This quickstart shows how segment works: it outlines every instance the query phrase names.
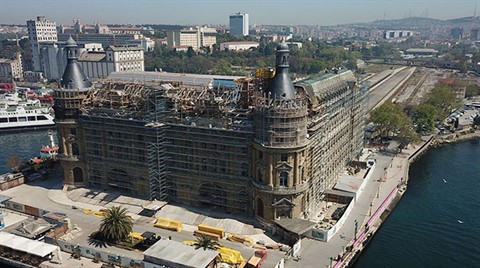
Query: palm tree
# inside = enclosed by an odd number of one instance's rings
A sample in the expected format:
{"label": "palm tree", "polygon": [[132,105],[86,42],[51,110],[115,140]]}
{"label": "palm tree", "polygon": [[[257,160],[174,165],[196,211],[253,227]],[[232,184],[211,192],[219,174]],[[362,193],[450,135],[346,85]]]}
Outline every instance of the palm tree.
{"label": "palm tree", "polygon": [[220,246],[219,243],[214,240],[209,236],[203,235],[196,237],[197,241],[196,240],[194,244],[196,247],[196,249],[203,248],[204,250],[206,249],[210,249],[215,250]]}
{"label": "palm tree", "polygon": [[131,217],[126,214],[127,210],[126,208],[116,207],[115,206],[108,209],[100,225],[99,233],[102,238],[107,241],[118,242],[127,239],[129,234],[132,230],[133,222]]}

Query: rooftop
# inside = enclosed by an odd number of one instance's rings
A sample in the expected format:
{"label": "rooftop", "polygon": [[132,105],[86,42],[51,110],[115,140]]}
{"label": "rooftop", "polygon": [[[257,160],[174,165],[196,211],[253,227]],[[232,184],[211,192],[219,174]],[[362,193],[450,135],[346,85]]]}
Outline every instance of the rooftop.
{"label": "rooftop", "polygon": [[345,175],[343,175],[333,188],[333,189],[352,193],[356,193],[360,187],[363,181],[364,180],[353,176]]}
{"label": "rooftop", "polygon": [[143,48],[139,46],[133,45],[110,45],[106,50],[110,49],[114,51],[134,51],[143,50]]}
{"label": "rooftop", "polygon": [[275,223],[290,232],[301,235],[309,230],[314,226],[317,224],[308,220],[296,219],[285,218],[281,218],[276,220],[275,219]]}
{"label": "rooftop", "polygon": [[98,62],[104,59],[106,56],[105,52],[90,52],[86,51],[82,53],[79,58],[79,61],[87,61]]}
{"label": "rooftop", "polygon": [[240,41],[238,42],[224,42],[221,44],[236,45],[243,45],[241,44],[248,45],[254,45],[259,44],[258,42],[248,41]]}
{"label": "rooftop", "polygon": [[206,86],[213,82],[213,80],[229,80],[234,81],[238,79],[245,78],[240,76],[232,76],[212,75],[190,74],[180,73],[158,72],[112,72],[109,76],[109,78],[122,81],[136,81],[149,82],[160,81],[177,82],[181,82],[185,84],[193,85]]}
{"label": "rooftop", "polygon": [[181,264],[185,267],[190,267],[205,268],[218,256],[218,252],[212,250],[196,249],[194,247],[183,244],[183,243],[172,240],[161,239],[144,252],[145,260],[151,262],[155,262],[156,264],[174,267],[178,267],[174,264]]}
{"label": "rooftop", "polygon": [[406,52],[421,53],[428,53],[426,52],[433,53],[438,53],[438,51],[434,49],[428,48],[410,48],[412,49],[407,49]]}

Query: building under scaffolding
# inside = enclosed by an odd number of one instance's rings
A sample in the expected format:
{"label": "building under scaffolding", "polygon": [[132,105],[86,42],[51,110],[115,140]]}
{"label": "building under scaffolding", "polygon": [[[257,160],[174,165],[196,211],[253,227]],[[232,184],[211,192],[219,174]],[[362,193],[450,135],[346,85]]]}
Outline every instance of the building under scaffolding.
{"label": "building under scaffolding", "polygon": [[[288,47],[285,43],[278,45],[276,69],[257,72],[257,78],[248,78],[157,73],[117,74],[90,87],[88,91],[80,89],[73,95],[82,102],[68,110],[68,127],[59,122],[59,132],[62,140],[74,141],[63,143],[62,165],[66,184],[115,189],[137,196],[195,206],[205,206],[227,212],[251,215],[265,222],[271,222],[278,217],[301,218],[307,216],[324,197],[324,191],[332,187],[346,165],[357,157],[362,148],[366,90],[359,88],[351,71],[324,74],[293,84],[288,75]],[[56,91],[55,107],[63,107],[67,101],[66,88]],[[73,153],[68,144],[77,144],[78,149]],[[63,114],[66,110],[56,109],[56,113]]]}

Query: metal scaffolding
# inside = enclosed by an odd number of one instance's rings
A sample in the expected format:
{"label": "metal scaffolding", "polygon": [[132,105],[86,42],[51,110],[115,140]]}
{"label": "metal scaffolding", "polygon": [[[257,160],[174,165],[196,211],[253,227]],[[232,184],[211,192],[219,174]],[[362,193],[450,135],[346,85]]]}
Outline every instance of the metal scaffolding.
{"label": "metal scaffolding", "polygon": [[168,201],[169,185],[166,176],[166,171],[165,164],[166,154],[165,125],[163,122],[165,121],[165,100],[163,92],[156,90],[150,94],[149,99],[152,108],[149,114],[149,119],[152,123],[147,124],[147,133],[149,133],[150,138],[147,147],[147,158],[149,174],[149,195],[151,201],[155,199],[163,201]]}

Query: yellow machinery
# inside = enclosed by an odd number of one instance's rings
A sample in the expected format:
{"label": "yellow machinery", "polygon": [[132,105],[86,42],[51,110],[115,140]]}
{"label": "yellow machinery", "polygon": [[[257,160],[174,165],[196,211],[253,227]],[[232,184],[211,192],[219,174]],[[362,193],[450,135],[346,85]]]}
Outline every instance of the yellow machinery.
{"label": "yellow machinery", "polygon": [[250,246],[254,245],[253,239],[239,235],[230,234],[227,236],[227,240],[232,241],[238,242],[244,244],[248,244]]}
{"label": "yellow machinery", "polygon": [[199,225],[198,226],[198,231],[202,232],[203,233],[208,233],[217,235],[221,240],[225,235],[225,230],[222,228],[215,227],[207,225],[201,224]]}
{"label": "yellow machinery", "polygon": [[81,210],[84,212],[84,213],[93,215],[101,218],[105,217],[106,214],[106,210],[101,209],[103,210],[97,211],[93,210],[84,208],[84,209]]}
{"label": "yellow machinery", "polygon": [[[217,259],[218,262],[222,262],[230,264],[239,264],[246,261],[243,257],[239,251],[229,248],[221,246],[219,246],[215,249],[219,252]],[[185,240],[187,241],[183,241],[183,243],[190,246],[194,246],[196,245],[196,241],[191,241]]]}
{"label": "yellow machinery", "polygon": [[154,225],[154,227],[156,227],[169,230],[180,232],[182,229],[182,222],[165,218],[157,218],[156,222]]}
{"label": "yellow machinery", "polygon": [[135,239],[141,241],[145,240],[146,239],[142,236],[141,235],[140,233],[136,232],[130,232],[128,236],[131,239]]}

